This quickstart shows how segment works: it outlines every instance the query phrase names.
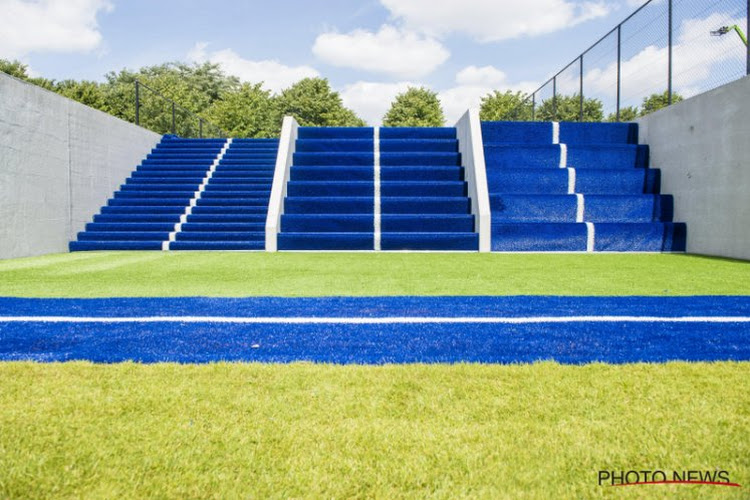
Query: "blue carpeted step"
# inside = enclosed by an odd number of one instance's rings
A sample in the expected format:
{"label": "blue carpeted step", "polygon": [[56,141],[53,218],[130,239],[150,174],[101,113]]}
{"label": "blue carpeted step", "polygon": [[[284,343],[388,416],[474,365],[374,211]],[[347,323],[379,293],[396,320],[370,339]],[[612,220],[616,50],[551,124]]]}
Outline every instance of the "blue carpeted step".
{"label": "blue carpeted step", "polygon": [[668,223],[604,223],[595,225],[596,238],[595,251],[624,252],[636,251],[643,252],[686,252],[686,245],[687,229],[685,223]]}
{"label": "blue carpeted step", "polygon": [[356,139],[339,139],[335,140],[329,139],[298,139],[295,146],[296,152],[303,153],[338,152],[348,152],[373,153],[374,149],[374,141],[372,135],[366,139],[362,138]]}
{"label": "blue carpeted step", "polygon": [[474,216],[469,214],[462,215],[450,214],[441,214],[437,215],[423,214],[387,214],[381,216],[381,232],[400,233],[416,232],[421,233],[442,233],[446,232],[455,233],[472,233],[474,230]]}
{"label": "blue carpeted step", "polygon": [[459,197],[384,197],[381,198],[381,209],[383,214],[468,214],[471,210],[471,203],[469,198],[461,196]]}
{"label": "blue carpeted step", "polygon": [[78,241],[85,241],[165,241],[169,236],[171,230],[162,232],[152,231],[100,231],[102,232],[87,231],[78,233]]}
{"label": "blue carpeted step", "polygon": [[93,217],[94,223],[112,224],[133,223],[168,223],[173,225],[179,222],[180,218],[180,214],[165,214],[161,215],[157,214],[138,214],[128,213],[126,214],[98,214]]}
{"label": "blue carpeted step", "polygon": [[[372,181],[374,177],[374,168],[361,166],[357,167],[323,167],[317,166],[303,167],[295,166],[290,169],[290,181]],[[462,167],[437,167],[433,168],[413,167],[381,167],[381,181],[389,181],[411,180],[416,181],[462,181],[464,177],[464,171]]]}
{"label": "blue carpeted step", "polygon": [[175,214],[179,215],[183,214],[185,209],[184,206],[179,205],[163,206],[164,205],[156,206],[105,206],[101,208],[101,214],[149,214],[170,215]]}
{"label": "blue carpeted step", "polygon": [[451,127],[381,127],[379,133],[381,140],[396,139],[456,139],[456,129]]}
{"label": "blue carpeted step", "polygon": [[218,152],[210,151],[205,152],[199,151],[193,151],[187,152],[183,151],[177,152],[163,152],[156,149],[154,153],[149,153],[146,157],[147,160],[166,160],[168,161],[175,160],[191,162],[197,162],[202,161],[210,163],[216,158]]}
{"label": "blue carpeted step", "polygon": [[285,201],[285,213],[290,214],[374,214],[374,198],[371,196],[359,196],[357,197],[287,197]]}
{"label": "blue carpeted step", "polygon": [[192,208],[192,215],[246,215],[248,216],[261,214],[265,216],[267,212],[267,206],[262,205],[252,206],[214,206],[200,205]]}
{"label": "blue carpeted step", "polygon": [[[601,169],[606,168],[618,169],[627,168],[644,168],[648,166],[648,147],[641,145],[572,145],[567,147],[567,166],[578,169],[587,168]],[[546,168],[560,168],[561,150],[560,145],[507,145],[485,144],[485,157],[487,168],[519,168],[523,167]]]}
{"label": "blue carpeted step", "polygon": [[246,193],[256,191],[262,191],[263,194],[268,195],[270,188],[270,182],[242,183],[217,183],[212,179],[205,187],[205,193],[212,192],[244,192]]}
{"label": "blue carpeted step", "polygon": [[[638,126],[634,123],[592,123],[560,122],[559,127],[559,142],[566,144],[638,144]],[[553,140],[553,128],[551,122],[482,122],[482,134],[485,145],[496,143],[517,144],[551,144]]]}
{"label": "blue carpeted step", "polygon": [[131,199],[133,198],[142,199],[151,197],[164,199],[171,198],[187,199],[188,200],[194,195],[195,189],[186,189],[182,188],[179,190],[166,190],[162,191],[144,190],[140,189],[136,190],[130,189],[122,191],[118,191],[114,193],[114,198],[119,199]]}
{"label": "blue carpeted step", "polygon": [[[380,152],[458,152],[458,141],[454,139],[381,139],[379,144]],[[296,151],[301,153],[308,152],[372,152],[374,148],[374,142],[372,137],[368,139],[347,139],[341,140],[319,139],[301,139],[296,142]]]}
{"label": "blue carpeted step", "polygon": [[215,198],[234,199],[244,199],[248,198],[255,199],[263,199],[267,200],[269,196],[269,188],[263,189],[262,186],[257,186],[253,189],[247,189],[238,191],[222,190],[211,190],[207,189],[201,194],[201,199],[211,199]]}
{"label": "blue carpeted step", "polygon": [[176,179],[182,182],[187,180],[201,182],[205,176],[205,172],[201,171],[139,171],[137,170],[131,173],[131,178],[133,181],[156,182],[174,182]]}
{"label": "blue carpeted step", "polygon": [[159,182],[155,183],[147,182],[128,182],[120,186],[120,192],[153,192],[166,191],[171,192],[178,191],[182,191],[194,193],[198,188],[201,183],[199,182],[177,183],[174,179],[172,183],[163,183]]}
{"label": "blue carpeted step", "polygon": [[131,185],[136,186],[143,185],[147,186],[161,184],[178,184],[196,186],[200,185],[204,177],[199,175],[195,175],[188,177],[173,177],[169,176],[165,177],[160,177],[151,175],[145,176],[139,176],[137,177],[133,174],[125,181],[125,185]]}
{"label": "blue carpeted step", "polygon": [[108,207],[137,207],[160,206],[164,207],[169,206],[184,207],[188,205],[191,199],[190,194],[189,196],[177,198],[115,198],[108,200]]}
{"label": "blue carpeted step", "polygon": [[381,246],[382,250],[423,250],[446,251],[478,251],[478,234],[472,233],[446,233],[438,232],[416,233],[395,233],[383,232],[381,236]]}
{"label": "blue carpeted step", "polygon": [[239,233],[245,233],[264,232],[265,221],[253,223],[238,223],[213,221],[207,222],[193,222],[194,219],[188,219],[188,222],[182,225],[181,232],[216,232]]}
{"label": "blue carpeted step", "polygon": [[174,251],[235,251],[262,250],[266,247],[264,240],[250,240],[248,241],[175,241],[171,242],[169,248]]}
{"label": "blue carpeted step", "polygon": [[217,170],[212,177],[212,182],[213,182],[219,179],[228,179],[228,182],[241,182],[236,180],[240,178],[242,183],[247,179],[268,180],[273,178],[273,172],[264,172],[252,171],[234,170],[230,171],[222,170]]}
{"label": "blue carpeted step", "polygon": [[457,152],[438,152],[434,153],[426,152],[403,152],[393,153],[381,152],[380,159],[380,163],[382,167],[393,166],[423,166],[427,167],[444,166],[461,166],[461,155]]}
{"label": "blue carpeted step", "polygon": [[[671,196],[661,195],[589,195],[583,197],[583,220],[587,222],[667,222],[672,220],[673,212],[673,200]],[[579,205],[577,195],[519,195],[491,194],[490,199],[492,218],[493,222],[575,222]]]}
{"label": "blue carpeted step", "polygon": [[181,232],[176,235],[176,241],[226,242],[232,241],[236,242],[259,241],[265,241],[265,231],[224,231],[219,228],[213,231],[185,231]]}
{"label": "blue carpeted step", "polygon": [[[292,181],[287,184],[287,196],[371,196],[374,192],[374,183],[370,181],[336,182],[315,181]],[[405,181],[401,182],[391,181],[383,181],[381,185],[381,196],[466,196],[466,183],[459,181],[447,182],[443,181],[431,182]]]}
{"label": "blue carpeted step", "polygon": [[[645,169],[580,169],[575,172],[574,192],[589,194],[656,194],[660,192],[661,184],[661,175],[658,169]],[[526,168],[524,169],[488,169],[487,173],[488,187],[490,192],[509,194],[567,194],[569,187],[570,175],[567,169],[560,169],[546,168],[540,169]]]}
{"label": "blue carpeted step", "polygon": [[[301,233],[324,232],[372,232],[374,228],[374,218],[372,214],[329,215],[325,214],[282,214],[281,231],[286,232]],[[449,232],[456,233],[467,232],[471,233],[474,229],[474,217],[470,215],[413,215],[381,215],[381,230],[385,232],[404,233],[408,232],[431,233],[442,233]]]}
{"label": "blue carpeted step", "polygon": [[198,223],[243,224],[259,224],[264,225],[266,220],[266,215],[265,211],[259,211],[255,214],[234,214],[228,213],[206,214],[192,214],[187,217],[187,223]]}
{"label": "blue carpeted step", "polygon": [[104,251],[127,250],[149,250],[153,251],[162,250],[162,241],[73,241],[69,243],[69,248],[71,252],[76,251]]}
{"label": "blue carpeted step", "polygon": [[100,222],[88,223],[86,226],[86,232],[100,233],[101,232],[157,232],[168,233],[174,230],[176,222],[179,222],[179,216],[175,222],[140,222],[132,220],[122,220],[111,222]]}
{"label": "blue carpeted step", "polygon": [[267,207],[268,203],[268,196],[263,197],[255,197],[233,198],[211,198],[203,197],[196,201],[196,207],[213,206],[242,207]]}
{"label": "blue carpeted step", "polygon": [[370,127],[300,127],[298,130],[298,139],[371,139],[374,135],[374,130]]}
{"label": "blue carpeted step", "polygon": [[282,232],[278,234],[277,242],[279,250],[373,250],[374,246],[374,234],[371,232],[333,233],[304,233]]}

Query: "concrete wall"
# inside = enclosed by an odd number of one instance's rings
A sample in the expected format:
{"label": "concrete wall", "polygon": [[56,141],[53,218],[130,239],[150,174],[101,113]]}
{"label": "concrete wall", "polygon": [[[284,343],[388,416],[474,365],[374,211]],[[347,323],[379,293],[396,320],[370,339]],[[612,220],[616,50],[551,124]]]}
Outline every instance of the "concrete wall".
{"label": "concrete wall", "polygon": [[160,139],[159,135],[35,86],[0,73],[0,259],[68,251],[67,245],[92,217]]}
{"label": "concrete wall", "polygon": [[675,195],[675,220],[688,223],[687,251],[691,253],[746,259],[750,259],[750,76],[727,85],[681,102],[640,119],[640,142],[651,146],[651,165],[662,170],[662,193]]}

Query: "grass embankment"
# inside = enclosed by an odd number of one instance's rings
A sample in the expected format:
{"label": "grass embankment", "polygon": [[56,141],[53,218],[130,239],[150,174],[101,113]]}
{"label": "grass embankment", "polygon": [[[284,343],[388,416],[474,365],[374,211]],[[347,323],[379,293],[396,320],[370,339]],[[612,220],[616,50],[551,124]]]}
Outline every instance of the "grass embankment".
{"label": "grass embankment", "polygon": [[221,253],[105,252],[68,254],[0,261],[0,296],[45,297],[185,296],[324,296],[443,295],[750,295],[750,262],[680,255],[640,254],[501,254],[313,253]]}
{"label": "grass embankment", "polygon": [[[310,365],[121,365],[3,363],[0,372],[0,498],[492,498],[535,499],[570,498],[626,498],[747,499],[750,486],[750,370],[749,363],[563,366],[550,363],[510,366],[446,365],[412,365],[379,367]],[[618,488],[598,486],[598,470],[725,469],[742,488],[707,486],[645,486]]]}

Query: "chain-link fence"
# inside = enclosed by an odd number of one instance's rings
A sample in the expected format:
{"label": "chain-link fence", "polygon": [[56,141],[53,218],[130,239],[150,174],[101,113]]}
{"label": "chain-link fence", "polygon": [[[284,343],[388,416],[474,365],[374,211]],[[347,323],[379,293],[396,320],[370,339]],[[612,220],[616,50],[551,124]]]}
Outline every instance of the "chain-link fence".
{"label": "chain-link fence", "polygon": [[746,35],[750,29],[748,15],[750,0],[649,0],[626,19],[532,93],[520,108],[511,114],[507,119],[526,119],[568,121],[629,121],[677,101],[712,89],[750,74],[750,55]]}
{"label": "chain-link fence", "polygon": [[136,79],[135,84],[135,123],[161,134],[173,134],[185,138],[194,138],[213,137],[222,138],[227,137],[227,133],[217,126],[177,104],[176,102],[164,96]]}

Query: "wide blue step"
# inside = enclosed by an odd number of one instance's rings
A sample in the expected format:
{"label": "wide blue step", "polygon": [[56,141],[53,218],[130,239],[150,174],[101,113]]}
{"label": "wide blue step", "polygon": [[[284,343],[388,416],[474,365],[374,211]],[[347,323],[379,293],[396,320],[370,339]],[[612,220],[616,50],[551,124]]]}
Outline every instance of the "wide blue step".
{"label": "wide blue step", "polygon": [[[458,152],[458,141],[454,139],[381,139],[379,143],[380,152]],[[368,139],[351,139],[339,140],[317,139],[301,139],[296,142],[296,152],[372,152],[374,147],[373,138]]]}
{"label": "wide blue step", "polygon": [[203,197],[196,201],[197,207],[210,206],[223,206],[246,207],[267,207],[268,203],[268,196],[263,197],[253,196],[254,197],[236,198],[211,198]]}
{"label": "wide blue step", "polygon": [[[578,223],[498,223],[492,222],[492,250],[511,252],[544,252],[575,251],[582,252],[587,250],[588,229],[586,224]],[[686,226],[680,223],[601,223],[593,225],[594,251],[619,252],[685,252]]]}
{"label": "wide blue step", "polygon": [[[287,186],[287,196],[371,196],[374,192],[374,183],[370,181],[337,182],[315,181],[290,181]],[[461,181],[439,181],[435,182],[417,181],[382,181],[381,186],[381,196],[464,196],[466,192],[466,184]]]}
{"label": "wide blue step", "polygon": [[[567,147],[567,166],[575,168],[610,168],[614,169],[648,167],[648,147],[641,145],[573,145]],[[560,168],[561,150],[560,145],[500,145],[490,144],[485,146],[485,157],[487,168],[519,168],[523,167],[546,168]]]}
{"label": "wide blue step", "polygon": [[249,206],[207,206],[197,206],[192,208],[192,215],[238,215],[249,216],[261,214],[265,216],[267,213],[267,205]]}
{"label": "wide blue step", "polygon": [[151,231],[101,231],[99,232],[88,231],[78,233],[78,241],[157,241],[163,241],[168,239],[170,231],[163,232]]}
{"label": "wide blue step", "polygon": [[374,213],[374,198],[371,196],[359,196],[357,197],[287,197],[285,201],[285,213],[290,214],[370,214]]}
{"label": "wide blue step", "polygon": [[[297,181],[374,181],[374,167],[323,167],[319,166],[301,167],[295,166],[290,169],[290,181]],[[381,181],[400,181],[404,180],[419,181],[463,181],[465,172],[461,166],[428,168],[420,167],[381,167]]]}
{"label": "wide blue step", "polygon": [[176,241],[200,241],[204,242],[239,241],[265,241],[265,231],[259,231],[252,232],[248,231],[224,231],[218,228],[214,231],[186,232],[177,233],[175,237]]}
{"label": "wide blue step", "polygon": [[202,175],[195,175],[187,177],[172,177],[174,176],[159,177],[154,175],[138,176],[132,175],[125,182],[126,185],[141,186],[153,186],[158,188],[157,184],[178,184],[196,186],[200,185],[204,178]]}
{"label": "wide blue step", "polygon": [[205,176],[205,171],[161,171],[157,170],[151,171],[141,171],[137,170],[130,174],[133,181],[156,182],[173,182],[178,179],[181,182],[188,180],[201,182]]}
{"label": "wide blue step", "polygon": [[269,189],[265,189],[256,186],[252,189],[239,190],[235,191],[231,190],[211,190],[207,189],[201,194],[201,199],[218,198],[235,199],[254,198],[263,198],[268,199],[270,193]]}
{"label": "wide blue step", "polygon": [[115,192],[114,197],[118,199],[127,199],[138,198],[138,199],[154,197],[155,198],[176,198],[189,200],[194,194],[195,190],[193,189],[187,189],[181,188],[178,190],[166,190],[160,191],[136,189],[127,189]]}
{"label": "wide blue step", "polygon": [[120,191],[133,193],[136,192],[156,192],[165,191],[169,192],[182,191],[194,193],[198,188],[201,182],[174,183],[176,182],[174,179],[172,183],[165,183],[129,182],[120,186]]}
{"label": "wide blue step", "polygon": [[188,205],[191,199],[191,195],[186,197],[178,198],[115,198],[108,200],[108,207],[114,207],[118,206],[123,207],[136,207],[159,206],[164,207],[171,206],[184,207]]}
{"label": "wide blue step", "polygon": [[237,251],[260,250],[265,250],[265,240],[249,240],[247,241],[177,241],[171,242],[169,248],[174,251]]}
{"label": "wide blue step", "polygon": [[372,127],[299,127],[298,132],[298,139],[362,139],[373,138],[374,131]]}
{"label": "wide blue step", "polygon": [[[374,228],[374,215],[351,214],[347,215],[296,214],[283,214],[281,221],[281,231],[286,232],[304,233],[309,232],[372,232]],[[413,215],[381,215],[381,231],[386,232],[474,232],[474,218],[470,215]]]}
{"label": "wide blue step", "polygon": [[380,156],[380,165],[384,167],[391,166],[425,166],[429,167],[442,166],[457,166],[461,165],[461,155],[457,152],[404,152],[392,153],[382,152]]}
{"label": "wide blue step", "polygon": [[153,251],[162,249],[162,241],[73,241],[69,243],[69,248],[71,252],[80,251],[103,251],[126,250],[149,250]]}
{"label": "wide blue step", "polygon": [[[673,197],[664,195],[585,195],[583,199],[583,220],[587,222],[667,222],[672,220],[673,212]],[[575,222],[579,205],[577,195],[500,195],[494,194],[489,197],[493,222]]]}
{"label": "wide blue step", "polygon": [[379,134],[381,140],[396,139],[456,139],[456,129],[451,127],[382,127]]}
{"label": "wide blue step", "polygon": [[[594,194],[637,194],[642,193],[655,194],[660,192],[661,184],[661,177],[659,169],[581,169],[576,171],[574,179],[574,191],[579,193]],[[567,194],[569,187],[570,175],[567,169],[554,169],[550,168],[536,169],[496,169],[487,170],[488,190],[492,193],[517,194]]]}
{"label": "wide blue step", "polygon": [[144,159],[141,163],[140,167],[160,167],[164,169],[192,169],[200,167],[208,168],[213,162],[213,158],[202,161],[181,159],[177,158],[166,158],[162,159]]}
{"label": "wide blue step", "polygon": [[170,215],[176,214],[179,215],[183,214],[185,209],[185,205],[174,205],[166,206],[162,205],[158,206],[154,205],[155,206],[105,206],[101,208],[101,214],[147,214]]}
{"label": "wide blue step", "polygon": [[202,161],[212,161],[216,158],[217,154],[213,152],[164,152],[156,150],[158,151],[148,154],[146,158],[149,160],[157,160]]}
{"label": "wide blue step", "polygon": [[283,232],[278,234],[277,243],[279,250],[374,250],[374,233],[370,232],[334,233],[285,233]]}
{"label": "wide blue step", "polygon": [[236,224],[259,224],[264,225],[266,220],[266,215],[265,211],[258,211],[258,213],[249,215],[237,214],[193,214],[187,217],[187,223],[203,223]]}
{"label": "wide blue step", "polygon": [[[559,142],[566,144],[638,144],[638,125],[634,123],[592,123],[560,122],[559,127]],[[514,144],[551,144],[553,140],[553,128],[551,122],[510,122],[482,122],[482,137],[485,144],[499,143]]]}
{"label": "wide blue step", "polygon": [[478,235],[474,233],[393,233],[383,232],[381,235],[381,246],[382,250],[411,250],[424,251],[428,250],[441,251],[478,251]]}
{"label": "wide blue step", "polygon": [[468,214],[471,210],[471,203],[469,198],[461,197],[381,197],[381,210],[383,214]]}
{"label": "wide blue step", "polygon": [[234,191],[243,192],[258,191],[267,194],[270,192],[271,186],[271,182],[241,183],[216,183],[212,180],[206,185],[205,190],[206,193],[211,192],[217,192]]}

